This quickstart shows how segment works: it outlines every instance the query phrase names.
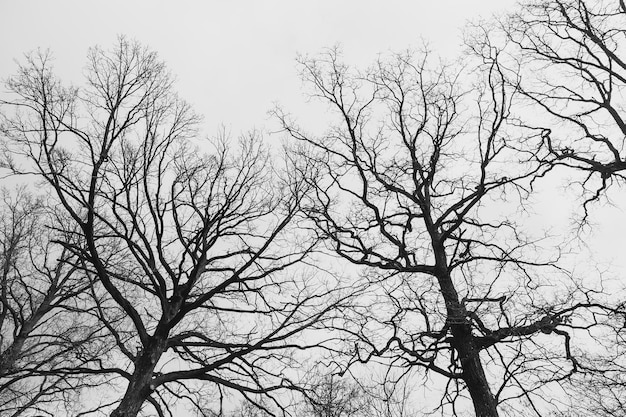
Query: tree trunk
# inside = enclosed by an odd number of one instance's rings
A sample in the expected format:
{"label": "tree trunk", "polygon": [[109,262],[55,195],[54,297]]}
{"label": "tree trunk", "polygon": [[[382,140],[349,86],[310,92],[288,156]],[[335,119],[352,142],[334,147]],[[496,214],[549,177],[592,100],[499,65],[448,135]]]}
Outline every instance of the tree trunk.
{"label": "tree trunk", "polygon": [[480,351],[477,347],[469,324],[462,324],[453,329],[454,346],[458,353],[461,366],[463,370],[463,379],[467,387],[474,406],[475,412],[477,417],[498,417],[497,405],[494,397],[490,389],[480,358]]}
{"label": "tree trunk", "polygon": [[[457,352],[463,375],[463,379],[467,387],[474,406],[476,417],[498,417],[497,405],[488,383],[480,357],[480,353],[471,329],[471,325],[467,320],[467,312],[464,305],[460,301],[447,267],[439,265],[440,271],[437,277],[445,303],[453,341],[452,346]],[[439,259],[446,266],[445,255]]]}
{"label": "tree trunk", "polygon": [[20,333],[12,343],[11,345],[7,347],[4,351],[0,353],[0,376],[4,376],[12,372],[15,368],[15,363],[21,355],[22,349],[25,342],[26,337]]}
{"label": "tree trunk", "polygon": [[152,384],[152,379],[156,365],[167,345],[167,339],[162,339],[158,340],[152,339],[150,343],[139,356],[135,362],[135,368],[125,394],[118,407],[111,413],[111,417],[136,417],[145,402],[151,393],[155,388]]}
{"label": "tree trunk", "polygon": [[47,299],[44,299],[40,307],[26,320],[22,324],[22,326],[18,334],[10,345],[4,351],[0,353],[0,376],[6,375],[15,369],[16,361],[22,356],[24,344],[37,324],[49,309],[49,304]]}

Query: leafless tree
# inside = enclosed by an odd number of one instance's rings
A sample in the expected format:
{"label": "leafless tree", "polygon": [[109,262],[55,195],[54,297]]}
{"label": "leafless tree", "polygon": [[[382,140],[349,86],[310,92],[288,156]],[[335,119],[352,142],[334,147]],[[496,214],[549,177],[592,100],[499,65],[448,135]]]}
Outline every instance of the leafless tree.
{"label": "leafless tree", "polygon": [[313,381],[312,388],[305,404],[305,410],[300,414],[314,417],[354,417],[358,416],[369,415],[368,398],[365,394],[364,390],[357,384],[333,375],[329,375],[322,378],[317,381]]}
{"label": "leafless tree", "polygon": [[272,391],[293,386],[288,373],[296,351],[309,346],[297,336],[312,326],[328,311],[325,296],[331,292],[323,285],[318,285],[300,268],[294,268],[309,252],[314,242],[297,230],[295,224],[308,184],[293,173],[286,174],[255,132],[230,142],[224,134],[214,140],[196,140],[199,117],[173,91],[171,77],[155,53],[122,37],[110,52],[97,47],[90,50],[84,87],[64,87],[52,74],[48,54],[32,53],[7,85],[14,97],[3,102],[15,112],[4,111],[3,132],[6,137],[5,166],[15,173],[34,174],[51,188],[59,205],[79,229],[84,246],[64,243],[65,252],[79,259],[93,280],[93,292],[109,294],[107,299],[97,303],[100,318],[117,344],[110,360],[104,360],[98,372],[118,377],[109,401],[104,399],[84,413],[111,411],[111,417],[135,416],[142,412],[173,415],[185,402],[202,411],[213,405],[219,410],[230,389],[250,398],[261,393],[272,398]]}
{"label": "leafless tree", "polygon": [[73,262],[73,256],[54,241],[70,241],[71,236],[63,236],[46,226],[53,218],[42,202],[21,188],[12,193],[3,188],[0,213],[0,262],[1,267],[0,286],[0,407],[6,415],[15,416],[28,412],[38,411],[38,415],[51,415],[62,406],[71,409],[72,402],[76,402],[82,388],[90,383],[75,372],[79,368],[89,369],[107,347],[102,329],[90,308],[89,280]]}
{"label": "leafless tree", "polygon": [[300,384],[306,388],[304,400],[298,408],[297,415],[309,417],[410,417],[417,415],[409,410],[409,392],[406,388],[405,381],[385,381],[382,385],[373,382],[371,373],[366,376],[367,382],[358,381],[350,375],[341,376],[330,374],[321,375],[315,374],[305,377],[306,384]]}
{"label": "leafless tree", "polygon": [[[610,198],[609,187],[623,185],[626,157],[624,150],[626,127],[624,120],[626,80],[626,4],[619,0],[548,0],[523,2],[518,11],[500,20],[492,26],[476,25],[469,45],[487,62],[497,62],[507,69],[503,72],[510,89],[518,94],[519,125],[530,131],[529,141],[535,141],[536,155],[556,171],[565,172],[581,186],[583,198],[581,226],[588,225],[591,203]],[[624,326],[622,319],[604,322],[604,330],[598,333],[586,349],[579,345],[579,351],[587,350],[588,366],[572,377],[572,396],[577,398],[577,414],[617,416],[623,415],[626,395]],[[623,308],[623,286],[613,289],[612,304]]]}
{"label": "leafless tree", "polygon": [[[531,106],[527,108],[523,123],[536,131],[540,144],[548,153],[543,157],[556,167],[569,167],[582,174],[580,181],[585,194],[585,220],[588,204],[599,199],[610,184],[623,182],[626,163],[624,148],[626,133],[624,90],[626,86],[626,6],[622,0],[549,0],[525,2],[519,10],[501,21],[499,25],[483,28],[482,39],[473,39],[473,47],[479,46],[480,53],[507,63],[510,73],[509,82]],[[531,118],[532,111],[538,116]]]}
{"label": "leafless tree", "polygon": [[559,253],[542,247],[541,239],[524,230],[525,207],[535,179],[551,168],[520,136],[526,133],[510,115],[512,98],[503,69],[495,59],[478,67],[429,65],[428,54],[400,54],[387,61],[381,60],[363,74],[343,64],[335,48],[320,56],[300,60],[304,80],[312,87],[312,95],[331,107],[335,122],[323,133],[314,135],[299,127],[288,114],[279,109],[275,112],[286,132],[300,144],[296,152],[306,167],[317,166],[317,174],[309,177],[316,196],[307,202],[307,214],[329,249],[348,262],[363,267],[361,275],[371,290],[336,329],[346,335],[346,350],[352,355],[348,364],[386,359],[394,369],[422,369],[429,384],[442,386],[441,409],[448,415],[464,411],[468,396],[477,416],[497,416],[501,412],[542,415],[548,409],[562,409],[552,394],[562,382],[589,365],[574,340],[586,338],[620,320],[623,311],[598,302],[592,289],[580,286],[576,278],[558,266]]}

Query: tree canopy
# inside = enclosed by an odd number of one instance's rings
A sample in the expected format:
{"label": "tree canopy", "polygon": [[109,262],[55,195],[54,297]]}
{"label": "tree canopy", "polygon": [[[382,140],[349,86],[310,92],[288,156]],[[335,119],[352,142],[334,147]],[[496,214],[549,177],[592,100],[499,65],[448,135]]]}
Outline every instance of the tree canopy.
{"label": "tree canopy", "polygon": [[[227,416],[280,415],[405,417],[431,414],[480,416],[623,415],[626,404],[626,312],[624,280],[608,281],[600,270],[619,277],[624,272],[597,263],[584,244],[607,200],[621,189],[626,166],[624,114],[626,7],[622,1],[547,0],[526,2],[510,15],[467,27],[466,53],[455,62],[441,61],[428,48],[380,56],[369,68],[351,68],[338,47],[298,58],[298,68],[312,105],[322,105],[327,118],[312,123],[280,106],[270,111],[284,141],[280,145],[255,130],[233,138],[223,130],[206,139],[201,132],[201,117],[176,93],[173,78],[155,51],[121,36],[111,49],[96,47],[89,50],[82,84],[68,85],[55,76],[49,52],[29,52],[0,96],[1,167],[7,179],[0,203],[0,409],[8,415],[176,415]],[[571,229],[556,236],[535,224],[539,199],[554,199],[564,182],[575,203],[562,216],[572,216]],[[23,178],[22,187],[7,186]]]}

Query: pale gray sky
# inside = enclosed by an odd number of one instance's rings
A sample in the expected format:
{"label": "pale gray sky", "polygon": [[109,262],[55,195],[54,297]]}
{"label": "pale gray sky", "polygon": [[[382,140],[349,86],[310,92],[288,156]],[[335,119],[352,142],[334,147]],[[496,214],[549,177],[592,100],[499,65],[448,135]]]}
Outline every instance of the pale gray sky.
{"label": "pale gray sky", "polygon": [[50,48],[56,57],[56,68],[69,80],[79,80],[88,47],[98,44],[107,47],[113,45],[117,35],[122,34],[146,44],[158,52],[178,79],[177,89],[204,117],[209,132],[223,123],[234,131],[269,127],[266,113],[277,100],[289,107],[303,101],[294,59],[297,53],[315,54],[323,48],[340,43],[350,64],[365,66],[373,61],[378,53],[419,46],[423,37],[436,52],[452,52],[461,42],[460,29],[466,21],[510,8],[514,0],[442,0],[438,1],[412,0],[341,0],[290,1],[286,0],[242,1],[86,1],[82,0],[38,1],[0,0],[0,78],[4,79],[15,71],[14,59],[37,47]]}
{"label": "pale gray sky", "polygon": [[[362,68],[373,62],[379,53],[404,50],[428,42],[434,53],[453,58],[461,49],[462,29],[466,22],[505,12],[514,9],[516,0],[384,0],[316,0],[312,1],[270,0],[199,1],[195,0],[163,1],[133,0],[92,1],[82,0],[0,0],[0,80],[4,79],[16,71],[15,59],[21,59],[24,53],[37,48],[49,48],[53,53],[58,74],[66,81],[80,83],[88,47],[96,45],[111,48],[119,34],[142,42],[159,53],[177,79],[177,90],[205,118],[204,131],[211,136],[222,124],[234,134],[256,128],[270,132],[278,126],[266,114],[277,102],[303,120],[309,115],[295,63],[296,54],[316,54],[326,47],[341,44],[347,62]],[[625,213],[626,203],[622,201],[612,208],[605,208],[594,216],[595,232],[585,239],[600,259],[626,265],[619,242],[626,231]],[[537,218],[547,226],[554,226],[553,232],[570,229],[571,223],[569,206],[575,203],[574,189],[565,190],[550,188],[550,197],[538,206]],[[621,274],[622,268],[612,268],[612,274]]]}
{"label": "pale gray sky", "polygon": [[[158,52],[177,79],[177,90],[205,119],[205,131],[211,135],[222,123],[235,134],[254,128],[270,130],[276,127],[266,113],[277,102],[300,117],[306,117],[303,94],[295,63],[296,53],[315,54],[325,47],[341,44],[348,63],[363,67],[374,61],[379,53],[416,47],[427,41],[434,52],[451,57],[460,50],[462,26],[468,21],[513,9],[516,0],[384,0],[308,0],[171,1],[123,0],[106,1],[68,0],[0,0],[0,79],[4,79],[16,71],[15,59],[20,59],[23,54],[38,47],[51,49],[56,59],[55,65],[62,78],[70,82],[80,82],[88,48],[97,44],[107,48],[113,45],[118,34],[137,40]],[[600,221],[597,234],[588,241],[603,257],[625,263],[621,241],[626,231],[623,223],[625,203],[607,213],[613,221]],[[567,229],[569,213],[561,213],[547,200],[540,216]],[[559,202],[567,194],[570,190],[558,196]],[[0,86],[0,94],[4,94],[5,88]]]}

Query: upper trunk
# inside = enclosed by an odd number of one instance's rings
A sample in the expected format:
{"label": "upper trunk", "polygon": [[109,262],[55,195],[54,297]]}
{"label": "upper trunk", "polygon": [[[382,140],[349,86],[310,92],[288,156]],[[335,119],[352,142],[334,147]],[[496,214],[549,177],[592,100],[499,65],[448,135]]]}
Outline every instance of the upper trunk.
{"label": "upper trunk", "polygon": [[480,358],[480,350],[476,347],[476,342],[472,334],[470,325],[465,323],[458,325],[452,325],[452,331],[454,347],[456,349],[463,372],[463,379],[467,387],[474,406],[475,412],[477,417],[498,417],[497,405],[496,401],[490,389]]}
{"label": "upper trunk", "polygon": [[19,332],[11,344],[4,351],[0,353],[0,376],[8,374],[15,369],[16,363],[22,355],[24,345],[41,319],[49,310],[49,301],[47,296],[38,308],[38,309],[33,312],[31,316],[22,323],[22,326]]}
{"label": "upper trunk", "polygon": [[443,246],[436,243],[432,246],[435,248],[438,272],[437,279],[447,308],[447,322],[450,326],[452,338],[452,346],[457,352],[462,371],[463,379],[466,385],[473,403],[475,411],[477,417],[498,417],[497,404],[489,386],[480,357],[480,350],[472,333],[471,323],[467,319],[468,315],[465,306],[460,302],[459,297],[447,267],[447,260]]}
{"label": "upper trunk", "polygon": [[165,350],[167,345],[167,339],[158,339],[152,338],[150,343],[138,357],[135,362],[135,368],[124,396],[118,407],[112,412],[111,417],[133,417],[137,416],[144,403],[155,388],[152,384],[152,379],[154,374],[154,370],[158,361]]}

